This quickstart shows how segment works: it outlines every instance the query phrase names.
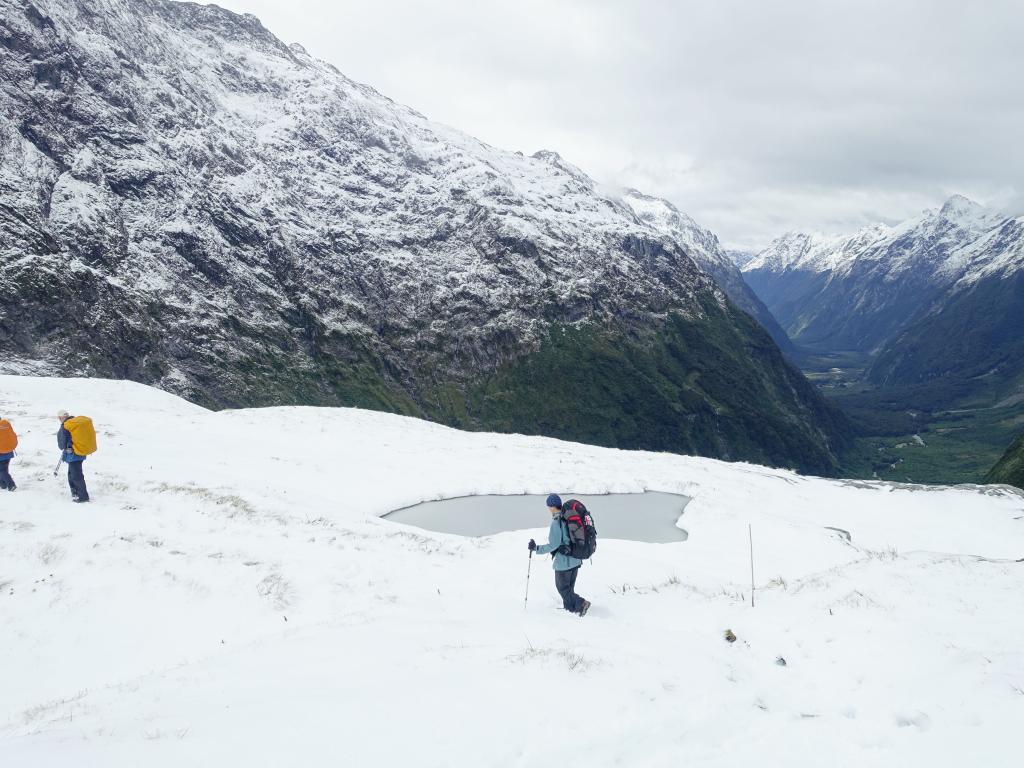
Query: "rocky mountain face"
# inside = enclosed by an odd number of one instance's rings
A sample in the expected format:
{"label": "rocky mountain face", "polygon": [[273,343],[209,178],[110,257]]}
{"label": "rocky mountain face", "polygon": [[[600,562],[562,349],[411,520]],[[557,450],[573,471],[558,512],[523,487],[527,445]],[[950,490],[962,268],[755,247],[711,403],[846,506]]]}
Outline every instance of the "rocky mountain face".
{"label": "rocky mountain face", "polygon": [[872,225],[849,237],[828,237],[795,233],[784,235],[742,268],[744,276],[796,343],[820,350],[852,350],[874,354],[909,326],[923,311],[948,297],[956,284],[1000,257],[1003,242],[998,234],[1007,223],[1006,217],[986,209],[961,196],[954,196],[940,210],[927,212],[898,226]]}
{"label": "rocky mountain face", "polygon": [[674,242],[683,246],[687,252],[715,281],[725,292],[735,305],[755,318],[784,352],[793,352],[792,342],[772,314],[746,282],[732,257],[723,249],[716,235],[710,231],[698,225],[691,217],[679,210],[670,201],[647,195],[632,188],[623,192],[623,200],[632,209],[639,219]]}
{"label": "rocky mountain face", "polygon": [[848,430],[844,422],[786,362],[766,333],[734,305],[690,253],[697,245],[642,220],[628,204],[602,193],[592,179],[551,151],[528,156],[501,151],[403,107],[271,35],[256,19],[209,6],[152,0],[0,0],[0,357],[3,370],[119,377],[152,383],[209,406],[297,403],[348,404],[418,415],[465,427],[537,432],[613,445],[691,452],[833,472]]}

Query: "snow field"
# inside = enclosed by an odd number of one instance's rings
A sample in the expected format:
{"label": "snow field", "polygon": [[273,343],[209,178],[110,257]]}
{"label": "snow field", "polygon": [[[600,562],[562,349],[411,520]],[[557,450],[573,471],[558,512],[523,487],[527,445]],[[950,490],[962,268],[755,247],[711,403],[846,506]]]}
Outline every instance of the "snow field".
{"label": "snow field", "polygon": [[[10,466],[20,490],[0,496],[0,648],[7,663],[0,672],[0,765],[150,766],[323,764],[733,766],[1012,765],[1024,708],[1024,562],[1024,498],[999,489],[928,489],[803,478],[781,470],[662,454],[623,452],[530,437],[464,433],[416,420],[350,409],[281,408],[212,413],[154,389],[123,382],[0,376],[0,412],[18,428],[22,451]],[[647,488],[692,496],[683,520],[690,541],[658,545],[605,539],[577,586],[595,605],[583,620],[560,611],[547,558],[533,558],[529,608],[523,609],[528,537],[543,534],[548,514],[539,508],[536,529],[476,539],[426,532],[377,519],[383,512],[426,499],[477,493],[630,492]],[[94,504],[71,505],[64,477],[53,479],[58,408],[91,415],[100,431],[100,452],[85,465]],[[749,608],[748,522],[755,533],[757,608]],[[725,643],[726,627],[740,639]]]}

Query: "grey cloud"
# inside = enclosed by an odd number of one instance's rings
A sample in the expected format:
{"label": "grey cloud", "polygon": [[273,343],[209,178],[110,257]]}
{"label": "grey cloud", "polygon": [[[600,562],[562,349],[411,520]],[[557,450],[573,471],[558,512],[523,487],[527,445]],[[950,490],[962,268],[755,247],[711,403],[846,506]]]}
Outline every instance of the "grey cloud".
{"label": "grey cloud", "polygon": [[1024,212],[1024,154],[1018,145],[1024,129],[1024,5],[1016,0],[969,4],[947,0],[719,2],[571,0],[361,2],[230,0],[225,6],[257,14],[271,30],[397,100],[499,146],[527,151],[550,147],[605,183],[628,185],[669,198],[732,245],[751,249],[790,229],[849,230],[874,220],[899,221],[957,191],[1016,213]]}

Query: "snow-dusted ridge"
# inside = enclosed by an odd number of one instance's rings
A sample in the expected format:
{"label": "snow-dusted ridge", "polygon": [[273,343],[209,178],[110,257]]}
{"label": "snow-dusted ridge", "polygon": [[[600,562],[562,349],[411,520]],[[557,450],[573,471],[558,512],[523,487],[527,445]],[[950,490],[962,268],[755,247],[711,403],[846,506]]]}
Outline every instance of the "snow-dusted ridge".
{"label": "snow-dusted ridge", "polygon": [[[1001,256],[1000,250],[979,248],[978,244],[1003,227],[1012,218],[981,205],[962,195],[953,195],[940,208],[923,211],[920,215],[893,226],[877,223],[866,226],[852,235],[789,232],[779,238],[742,267],[743,273],[767,270],[778,272],[787,271],[831,272],[838,276],[850,273],[858,262],[882,261],[888,273],[893,275],[927,266],[942,275],[976,279],[985,262]],[[967,252],[972,252],[975,258],[966,258]]]}
{"label": "snow-dusted ridge", "polygon": [[938,209],[924,211],[921,215],[895,225],[872,224],[852,235],[786,233],[741,268],[746,279],[794,341],[818,348],[877,352],[919,317],[938,310],[985,278],[1009,279],[1024,270],[1024,218],[1015,219],[985,207],[961,195],[953,195]]}
{"label": "snow-dusted ridge", "polygon": [[[160,391],[125,382],[1,376],[0,412],[17,426],[23,442],[12,468],[20,490],[0,496],[0,645],[9,659],[0,691],[0,765],[146,766],[325,764],[460,766],[508,766],[550,761],[593,765],[820,766],[823,754],[838,765],[1015,766],[1024,663],[1020,647],[1024,544],[1024,496],[999,488],[930,488],[822,480],[755,466],[662,454],[621,452],[539,438],[462,432],[408,418],[351,409],[287,408],[210,412]],[[645,488],[686,493],[688,542],[661,546],[605,540],[578,584],[595,605],[585,620],[559,612],[545,561],[533,562],[529,607],[524,612],[525,534],[466,539],[392,525],[377,515],[418,500],[476,493],[639,491]],[[95,501],[85,508],[70,504],[63,482],[51,477],[56,409],[89,413],[100,427],[100,452],[85,465]],[[551,738],[552,708],[561,697],[586,703],[587,739]],[[758,607],[749,609],[748,523],[754,534]],[[727,627],[741,638],[731,646],[721,638]],[[547,522],[539,508],[536,536]]]}
{"label": "snow-dusted ridge", "polygon": [[[226,377],[231,364],[318,374],[322,358],[375,361],[407,386],[427,369],[457,377],[467,370],[493,367],[533,346],[550,322],[614,317],[649,325],[667,312],[698,313],[696,296],[718,290],[678,243],[667,241],[553,151],[527,156],[493,147],[451,127],[433,122],[272,36],[256,19],[209,6],[154,0],[42,0],[30,6],[13,2],[4,22],[10,44],[0,49],[7,85],[0,88],[0,202],[0,253],[4,282],[18,289],[1,295],[17,327],[0,341],[8,358],[47,361],[53,370],[112,374],[154,382],[197,400],[240,388]],[[86,328],[60,321],[50,305],[70,305],[72,315],[91,311],[94,322]],[[50,274],[61,274],[62,285],[49,285]]]}

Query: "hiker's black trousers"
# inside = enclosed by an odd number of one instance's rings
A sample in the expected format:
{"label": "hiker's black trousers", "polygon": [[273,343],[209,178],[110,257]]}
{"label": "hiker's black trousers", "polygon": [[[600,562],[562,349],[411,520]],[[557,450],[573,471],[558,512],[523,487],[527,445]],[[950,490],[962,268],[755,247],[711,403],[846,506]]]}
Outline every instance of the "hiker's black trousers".
{"label": "hiker's black trousers", "polygon": [[556,588],[563,600],[563,606],[567,611],[578,612],[582,606],[583,602],[582,598],[574,592],[575,585],[579,569],[579,566],[571,569],[562,571],[555,570],[555,582]]}
{"label": "hiker's black trousers", "polygon": [[85,481],[83,469],[81,461],[68,462],[68,480],[72,495],[75,498],[85,501],[89,501],[89,496]]}
{"label": "hiker's black trousers", "polygon": [[0,490],[15,490],[16,486],[12,477],[9,472],[9,466],[11,459],[0,460]]}

